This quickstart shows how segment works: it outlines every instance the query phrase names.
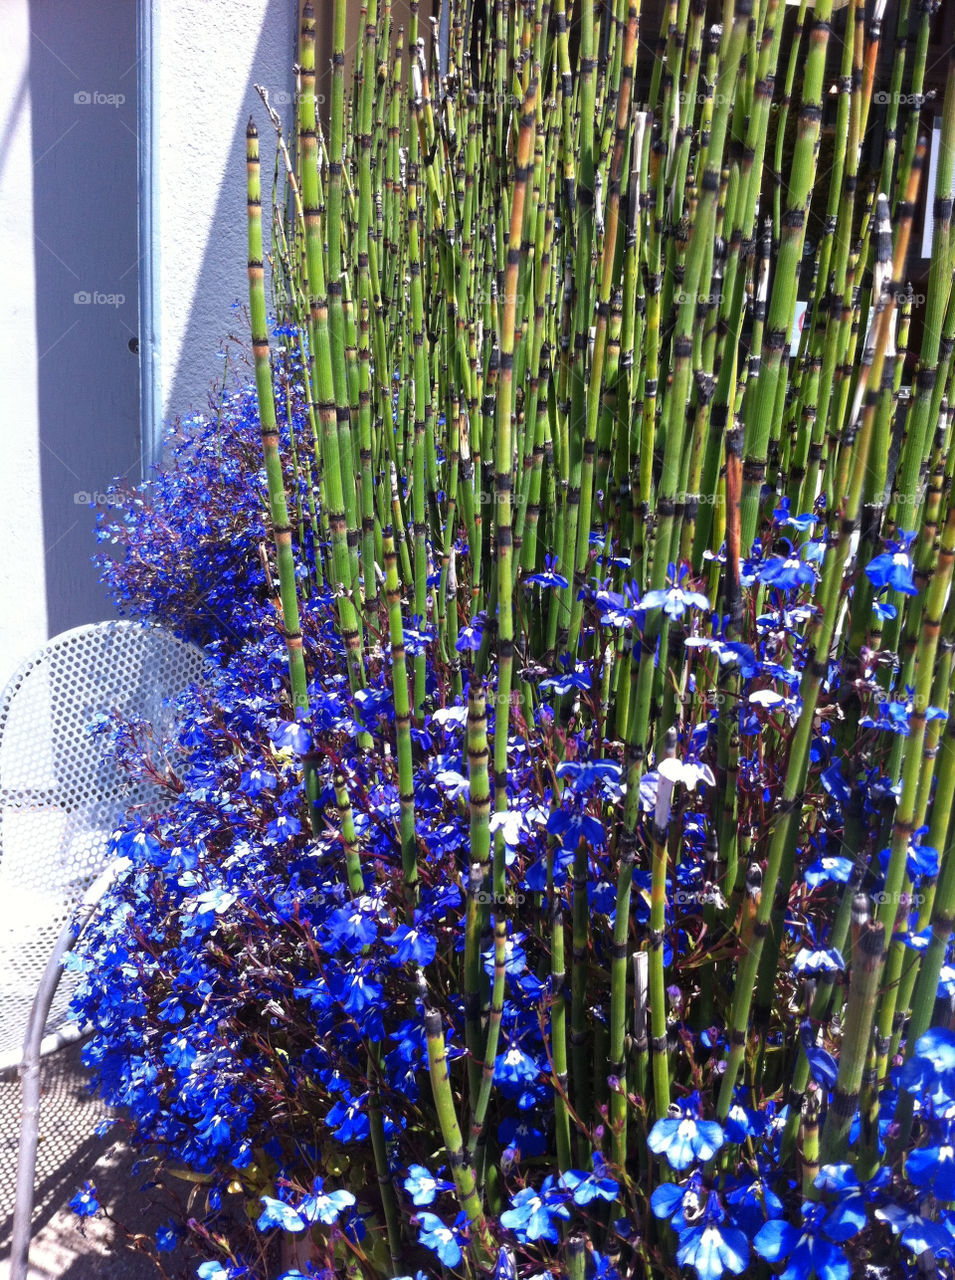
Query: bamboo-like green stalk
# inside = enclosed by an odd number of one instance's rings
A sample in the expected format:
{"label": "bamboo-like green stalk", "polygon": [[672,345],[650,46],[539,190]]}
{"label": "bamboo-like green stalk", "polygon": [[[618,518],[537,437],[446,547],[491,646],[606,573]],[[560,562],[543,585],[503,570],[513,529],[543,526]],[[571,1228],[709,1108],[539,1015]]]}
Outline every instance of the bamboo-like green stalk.
{"label": "bamboo-like green stalk", "polygon": [[[498,342],[501,369],[496,401],[494,466],[495,470],[494,522],[496,543],[498,621],[497,632],[497,673],[493,759],[495,786],[495,811],[501,811],[507,808],[507,743],[514,662],[512,494],[512,409],[514,334],[517,299],[517,288],[528,181],[530,177],[536,127],[537,82],[532,80],[524,98],[516,157],[507,250],[505,285]],[[499,832],[495,839],[493,884],[495,895],[504,895],[504,836]]]}
{"label": "bamboo-like green stalk", "polygon": [[[667,1046],[667,1024],[666,989],[663,954],[666,899],[667,841],[673,785],[662,773],[658,776],[656,805],[653,823],[652,879],[649,930],[649,972],[651,1024],[652,1028],[651,1055],[656,1116],[660,1119],[667,1114],[670,1098],[669,1060]],[[676,748],[676,731],[670,727],[667,732],[663,757],[673,760]]]}
{"label": "bamboo-like green stalk", "polygon": [[412,755],[410,698],[405,654],[403,622],[401,612],[401,592],[397,571],[397,560],[391,528],[387,527],[382,534],[385,564],[385,586],[388,608],[392,666],[392,684],[394,697],[400,815],[400,836],[404,886],[409,905],[413,905],[417,896],[417,840],[415,826],[415,804]]}
{"label": "bamboo-like green stalk", "polygon": [[[335,401],[335,411],[340,473],[346,529],[345,533],[349,567],[346,583],[354,591],[358,576],[358,526],[355,483],[354,451],[351,428],[350,399],[345,353],[345,321],[343,305],[342,214],[343,191],[344,103],[346,16],[346,0],[333,0],[332,17],[332,60],[327,208],[325,229],[327,248],[327,289],[330,362]],[[354,620],[359,623],[359,615],[356,611]]]}
{"label": "bamboo-like green stalk", "polygon": [[470,1252],[476,1267],[482,1271],[490,1269],[493,1245],[477,1188],[473,1167],[467,1164],[447,1066],[447,1056],[441,1014],[435,1008],[425,1008],[425,1025],[429,1070],[435,1106],[458,1201],[468,1221],[470,1232]]}
{"label": "bamboo-like green stalk", "polygon": [[496,915],[494,927],[494,960],[493,981],[479,1091],[473,1111],[468,1144],[468,1155],[473,1159],[481,1139],[492,1089],[503,1009],[505,981],[507,928],[502,916]]}
{"label": "bamboo-like green stalk", "polygon": [[[816,1169],[842,1154],[857,1104],[866,1130],[853,1157],[867,1174],[878,1157],[871,1139],[890,1054],[906,1053],[930,1022],[955,905],[948,811],[955,792],[955,737],[924,712],[950,708],[955,606],[946,603],[955,555],[951,394],[955,312],[950,189],[955,148],[955,77],[946,91],[926,320],[912,391],[904,364],[910,304],[899,300],[922,160],[911,111],[901,155],[886,159],[886,199],[858,189],[875,112],[880,11],[850,0],[841,52],[828,36],[835,0],[800,4],[784,82],[775,89],[786,7],[778,0],[722,0],[718,29],[700,0],[670,0],[648,89],[636,83],[638,5],[618,0],[600,6],[492,1],[480,35],[465,7],[451,5],[447,77],[419,38],[418,12],[393,41],[389,0],[364,3],[353,78],[345,62],[345,0],[334,0],[332,98],[327,152],[316,120],[313,10],[303,8],[296,152],[277,163],[273,249],[276,316],[302,329],[279,371],[291,444],[283,475],[273,404],[261,412],[269,487],[293,483],[298,537],[273,505],[279,597],[290,635],[298,541],[316,563],[297,567],[310,618],[331,597],[352,691],[391,685],[395,727],[363,732],[358,748],[384,749],[383,780],[396,788],[405,912],[431,876],[418,854],[414,767],[433,712],[467,705],[467,799],[448,800],[465,829],[463,955],[436,964],[426,1020],[436,1120],[472,1235],[467,1270],[486,1268],[505,1188],[494,1154],[494,1067],[508,1023],[505,987],[509,908],[533,835],[510,856],[514,758],[532,762],[531,802],[554,811],[570,803],[553,771],[558,759],[623,761],[622,815],[599,789],[585,805],[606,827],[606,847],[575,839],[570,884],[554,871],[566,858],[551,830],[541,836],[548,880],[522,921],[548,992],[541,1014],[557,1169],[590,1168],[596,1147],[615,1166],[623,1213],[639,1212],[650,1167],[644,1130],[691,1087],[725,1120],[738,1086],[789,1100],[779,1164],[813,1200]],[[787,921],[826,919],[825,946],[842,950],[852,981],[822,977],[798,1005],[826,1045],[842,1030],[837,1091],[823,1126],[804,1048],[773,1043],[788,1015],[775,1003],[792,953]],[[933,937],[923,956],[891,939],[911,887],[905,866],[911,828],[925,821],[943,862],[918,915]],[[915,529],[915,597],[892,596],[899,617],[882,624],[865,568],[898,527]],[[322,830],[339,832],[350,895],[365,892],[353,766],[334,758]],[[820,577],[788,595],[765,583],[745,589],[744,564],[758,541],[764,558],[825,536]],[[395,1272],[402,1241],[384,1138],[385,1074],[368,1052],[371,1141]],[[801,852],[823,836],[855,865],[841,893],[800,885]],[[757,648],[764,675],[799,684],[799,705],[764,712],[727,645]],[[900,699],[907,684],[916,690],[907,738],[865,732],[869,694]],[[670,1044],[673,1030],[727,1025],[728,1060],[704,1065]],[[690,857],[718,892],[685,918],[666,884]],[[714,767],[716,783],[671,809],[675,751]],[[261,266],[250,296],[258,391],[272,388]],[[669,931],[696,950],[680,1009],[668,991],[663,943]],[[838,760],[848,787],[840,832],[817,805],[819,772]],[[466,1061],[449,1079],[440,1006],[461,996]],[[646,594],[681,585],[714,603],[679,617],[639,607]],[[763,485],[818,521],[814,533],[762,520]],[[926,20],[920,12],[919,46],[892,68],[894,92],[927,82]],[[873,924],[862,913],[873,850],[891,844],[885,895]],[[838,74],[831,170],[818,161],[823,88]],[[612,933],[592,913],[593,867],[617,881]],[[898,811],[863,804],[871,769],[900,784]],[[634,870],[645,857],[650,880],[649,929],[634,926]],[[576,1234],[562,1243],[565,1270],[581,1272],[589,1244]],[[619,1268],[656,1265],[641,1233]],[[796,297],[809,297],[803,333],[789,356]],[[640,809],[649,767],[657,769],[657,811]],[[573,675],[571,692],[549,697],[541,676]],[[610,1206],[593,1220],[595,1248],[609,1241]],[[803,634],[770,619],[811,611]],[[819,761],[820,718],[834,741],[831,761]],[[809,218],[822,227],[814,254],[803,257]],[[409,625],[429,637],[408,662]],[[481,963],[494,921],[492,980]],[[303,664],[291,683],[308,704]]]}
{"label": "bamboo-like green stalk", "polygon": [[479,895],[486,898],[489,886],[487,872],[490,859],[490,838],[489,821],[491,804],[488,765],[487,713],[483,683],[477,673],[472,672],[468,702],[467,747],[469,787],[470,855],[474,884],[470,887],[463,964],[466,1028],[466,1040],[470,1055],[469,1064],[472,1110],[477,1102],[481,1056],[480,1031],[480,988],[481,972],[480,955],[481,933],[490,913],[479,905]]}
{"label": "bamboo-like green stalk", "polygon": [[822,112],[822,97],[832,0],[816,0],[804,72],[802,96],[787,207],[782,226],[758,379],[745,424],[746,429],[741,522],[742,549],[747,555],[756,535],[760,499],[777,396],[786,377],[783,360],[795,312],[798,271],[803,252],[806,223],[815,177]]}
{"label": "bamboo-like green stalk", "polygon": [[295,709],[308,710],[309,704],[295,572],[295,561],[279,445],[267,324],[262,245],[260,165],[257,128],[251,118],[246,131],[248,250],[249,308],[262,445],[280,588],[283,630],[288,659],[292,698]]}
{"label": "bamboo-like green stalk", "polygon": [[[949,511],[942,537],[937,565],[927,591],[921,625],[921,640],[918,646],[918,664],[907,746],[902,774],[902,786],[893,826],[889,862],[885,877],[883,899],[877,911],[877,918],[890,938],[903,900],[910,885],[906,871],[906,859],[913,832],[922,825],[925,811],[917,808],[920,776],[923,768],[923,748],[944,604],[950,591],[955,563],[955,509],[954,505]],[[879,1076],[885,1074],[888,1058],[888,1043],[892,1033],[903,960],[905,952],[902,942],[895,941],[890,948],[885,967],[886,982],[879,1009],[878,1030],[883,1047],[879,1055]],[[928,761],[931,776],[934,761]],[[927,798],[927,788],[920,793]]]}
{"label": "bamboo-like green stalk", "polygon": [[331,337],[329,332],[319,197],[314,58],[314,18],[309,3],[304,6],[300,46],[302,86],[299,102],[298,132],[301,151],[302,195],[306,236],[305,254],[311,330],[311,396],[316,407],[322,434],[323,476],[325,480],[324,502],[333,546],[333,576],[338,592],[339,620],[347,657],[350,683],[353,690],[363,687],[364,679],[358,621],[351,592],[352,577],[347,539],[347,521],[341,479],[341,464],[334,389],[331,367]]}
{"label": "bamboo-like green stalk", "polygon": [[863,927],[858,945],[853,950],[852,978],[845,1016],[837,1080],[820,1139],[820,1161],[828,1164],[842,1155],[849,1129],[856,1112],[877,1003],[879,978],[885,934],[884,926],[877,921],[870,921]]}
{"label": "bamboo-like green stalk", "polygon": [[[765,877],[752,937],[739,966],[731,1014],[730,1052],[719,1095],[718,1116],[727,1116],[743,1059],[754,986],[783,865],[792,857],[808,762],[811,727],[822,679],[829,669],[827,659],[835,626],[842,575],[857,525],[877,399],[895,304],[895,293],[887,289],[877,307],[875,349],[867,351],[856,391],[854,419],[862,418],[854,440],[850,485],[840,519],[838,541],[827,556],[821,590],[821,611],[810,630],[809,651],[800,686],[802,712],[792,740],[783,793],[771,837]],[[892,285],[897,289],[908,246],[914,201],[918,186],[925,146],[915,156],[907,193],[908,214],[900,223],[893,262]]]}
{"label": "bamboo-like green stalk", "polygon": [[613,1160],[619,1169],[625,1170],[627,1165],[627,1125],[628,1119],[627,1068],[624,1043],[627,1017],[626,1010],[629,930],[632,882],[635,858],[635,852],[625,830],[618,865],[611,965],[611,994],[609,1051],[607,1065],[608,1072],[617,1079],[611,1092],[609,1111]]}

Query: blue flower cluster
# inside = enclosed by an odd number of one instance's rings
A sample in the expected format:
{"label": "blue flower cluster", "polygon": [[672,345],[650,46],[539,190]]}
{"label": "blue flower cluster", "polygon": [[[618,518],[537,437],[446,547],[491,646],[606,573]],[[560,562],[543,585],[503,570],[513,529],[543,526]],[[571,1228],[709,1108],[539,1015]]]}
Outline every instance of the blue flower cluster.
{"label": "blue flower cluster", "polygon": [[[784,739],[798,719],[811,595],[825,541],[781,545],[743,565],[743,582],[763,607],[742,642],[679,569],[658,592],[592,579],[581,590],[591,623],[633,636],[662,613],[685,643],[691,688],[738,686],[732,712],[712,704],[640,783],[629,935],[634,950],[663,947],[668,1047],[681,1069],[671,1113],[648,1123],[646,1099],[631,1095],[631,1161],[612,1164],[612,1099],[621,1082],[592,1061],[595,1124],[578,1123],[571,1161],[556,1161],[556,1100],[567,1085],[553,1058],[555,1019],[569,1015],[574,994],[554,971],[554,921],[587,919],[587,943],[574,972],[592,971],[584,1012],[589,1034],[606,1040],[611,1012],[606,975],[614,961],[620,839],[627,802],[627,752],[567,706],[596,698],[604,679],[601,656],[531,671],[539,695],[509,727],[505,808],[491,810],[506,888],[492,914],[506,925],[498,1050],[484,1073],[490,1100],[466,1159],[446,1149],[434,1091],[427,1013],[437,1011],[455,1097],[468,1114],[470,1005],[461,981],[468,914],[481,906],[471,883],[467,707],[425,622],[407,617],[408,652],[425,656],[426,708],[413,722],[415,843],[420,887],[412,910],[402,888],[402,814],[389,657],[371,657],[364,689],[351,696],[333,595],[312,578],[315,547],[304,524],[296,546],[304,571],[302,622],[311,709],[294,715],[284,691],[287,658],[272,602],[254,402],[248,391],[230,396],[175,449],[171,467],[100,534],[125,555],[101,562],[119,604],[205,644],[214,664],[207,683],[182,695],[175,743],[147,742],[117,722],[99,726],[130,770],[142,769],[144,752],[167,761],[165,805],[133,814],[113,840],[123,867],[70,963],[81,974],[75,1010],[94,1030],[83,1052],[106,1101],[127,1111],[135,1141],[204,1180],[210,1210],[198,1234],[211,1246],[231,1196],[255,1206],[245,1231],[199,1268],[201,1280],[263,1276],[261,1235],[307,1236],[315,1258],[285,1277],[341,1273],[347,1258],[366,1257],[372,1272],[395,1274],[396,1256],[419,1278],[465,1267],[475,1248],[476,1224],[462,1207],[461,1168],[481,1171],[498,1280],[554,1280],[574,1273],[569,1256],[583,1238],[588,1280],[694,1273],[703,1280],[755,1273],[761,1259],[788,1280],[849,1280],[870,1257],[889,1256],[901,1277],[953,1259],[955,1224],[955,1035],[933,1029],[854,1118],[852,1134],[872,1168],[844,1160],[813,1163],[811,1129],[835,1102],[842,1052],[839,1020],[812,1015],[816,989],[843,984],[848,962],[833,938],[834,905],[847,886],[878,896],[891,869],[883,819],[898,788],[876,765],[846,778],[827,706],[845,694],[834,663],[825,668],[823,710],[813,722],[804,804],[814,817],[792,852],[794,890],[780,907],[775,997],[758,1030],[761,1080],[740,1085],[728,1116],[713,1118],[731,1038],[726,1029],[729,991],[712,990],[713,951],[732,961],[728,911],[746,921],[760,890],[761,864],[743,866],[732,903],[719,889],[713,807],[715,745],[728,720],[738,735],[737,795],[753,834],[782,798],[786,759],[762,748],[768,731]],[[917,951],[930,941],[916,893],[939,875],[939,854],[912,833],[896,935]],[[861,666],[854,683],[868,740],[908,732],[908,704],[886,700],[874,667]],[[653,832],[661,807],[673,817],[662,935],[651,928]],[[866,569],[879,592],[909,590],[905,539]],[[501,967],[488,914],[477,959],[484,1016]],[[553,560],[522,580],[527,589],[565,590],[569,582]],[[480,652],[486,617],[461,624],[458,655]],[[816,520],[780,507],[776,523],[807,536]],[[176,1248],[184,1228],[171,1222],[156,1239],[159,1252]],[[803,1160],[798,1179],[786,1154],[796,1123]],[[805,1094],[786,1093],[795,1063],[807,1065]],[[73,1201],[78,1214],[99,1209],[89,1184]],[[350,888],[345,863],[358,854],[362,891]],[[955,967],[945,966],[940,995],[955,989]],[[899,1131],[912,1138],[908,1151],[892,1147]],[[852,825],[862,857],[842,838]],[[635,1034],[631,1061],[648,1051]]]}

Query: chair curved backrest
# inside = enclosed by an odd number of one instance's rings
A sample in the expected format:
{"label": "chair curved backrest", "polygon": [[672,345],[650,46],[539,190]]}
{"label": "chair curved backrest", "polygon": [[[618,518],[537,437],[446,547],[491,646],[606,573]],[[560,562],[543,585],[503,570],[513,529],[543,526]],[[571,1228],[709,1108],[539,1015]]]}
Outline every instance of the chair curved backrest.
{"label": "chair curved backrest", "polygon": [[[157,626],[121,620],[78,627],[53,638],[23,663],[0,696],[0,1009],[0,1065],[17,1059],[37,987],[65,920],[108,861],[110,838],[130,806],[142,804],[155,808],[162,800],[161,788],[147,780],[131,780],[112,758],[105,738],[88,730],[97,716],[117,712],[125,719],[149,723],[160,737],[171,727],[173,711],[167,702],[202,677],[205,660],[201,651]],[[65,974],[43,1033],[52,1036],[65,1024],[73,984]]]}

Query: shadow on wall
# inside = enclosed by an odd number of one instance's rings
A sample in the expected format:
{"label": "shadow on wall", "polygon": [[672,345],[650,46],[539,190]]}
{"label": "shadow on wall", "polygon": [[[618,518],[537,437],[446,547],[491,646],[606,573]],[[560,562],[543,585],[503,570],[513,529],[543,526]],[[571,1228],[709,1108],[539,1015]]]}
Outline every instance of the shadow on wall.
{"label": "shadow on wall", "polygon": [[[268,86],[272,103],[281,113],[288,140],[294,123],[292,70],[297,56],[299,22],[295,5],[283,0],[269,0],[262,16],[262,24],[247,83],[236,116],[208,237],[195,283],[188,315],[181,319],[174,313],[175,297],[162,296],[162,328],[164,345],[183,326],[181,353],[171,382],[161,390],[166,417],[206,410],[208,390],[222,371],[220,344],[231,332],[230,351],[240,366],[250,355],[245,321],[234,316],[229,308],[237,298],[244,307],[247,297],[247,234],[245,192],[245,130],[251,113],[259,131],[263,181],[263,236],[267,247],[270,239],[271,177],[274,160],[274,134],[253,84]],[[329,112],[332,4],[316,5],[316,62],[319,109],[326,123]],[[347,6],[346,85],[350,93],[354,53],[361,44],[360,5]],[[422,35],[430,40],[429,16],[439,0],[421,0],[418,20]],[[409,0],[395,0],[392,10],[393,29],[408,24]],[[196,121],[195,128],[216,128],[217,121]],[[252,380],[251,361],[246,374]]]}
{"label": "shadow on wall", "polygon": [[136,113],[137,58],[136,9],[126,0],[76,0],[68,6],[53,0],[30,0],[29,4],[36,328],[42,519],[49,635],[113,614],[91,562],[95,514],[89,503],[100,501],[115,474],[139,479],[139,450],[137,329],[138,281],[136,194],[137,162]]}
{"label": "shadow on wall", "polygon": [[[238,299],[243,309],[247,300],[246,129],[250,114],[254,119],[260,135],[263,182],[263,234],[267,252],[270,241],[271,187],[276,138],[254,84],[266,86],[272,103],[280,113],[287,138],[293,118],[293,73],[297,36],[295,8],[285,0],[269,0],[260,13],[261,23],[245,86],[234,119],[215,114],[220,101],[212,85],[200,97],[202,115],[190,116],[189,127],[211,136],[227,128],[232,131],[227,154],[215,158],[221,168],[212,217],[201,222],[209,228],[197,272],[187,280],[163,271],[165,290],[160,302],[163,345],[170,344],[174,335],[182,334],[180,353],[171,379],[167,373],[161,395],[166,421],[191,412],[207,412],[209,391],[224,369],[219,351],[228,339],[231,359],[241,368],[248,359],[247,378],[252,381],[251,353],[244,318],[236,317],[230,307]],[[189,198],[171,190],[160,174],[163,232],[161,255],[171,240],[170,218],[181,219],[182,209],[170,214],[165,201]],[[182,140],[171,136],[160,105],[161,157],[165,158]],[[167,51],[170,36],[167,28],[160,38],[160,48]],[[206,198],[202,175],[197,175],[201,198]],[[222,15],[227,6],[215,5],[215,11]]]}

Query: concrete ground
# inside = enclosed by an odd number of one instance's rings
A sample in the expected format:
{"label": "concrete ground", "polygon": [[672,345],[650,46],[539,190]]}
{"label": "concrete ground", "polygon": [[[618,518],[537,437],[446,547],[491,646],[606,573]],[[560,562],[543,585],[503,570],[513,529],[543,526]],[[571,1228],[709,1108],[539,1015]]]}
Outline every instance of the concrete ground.
{"label": "concrete ground", "polygon": [[[170,1217],[169,1209],[150,1203],[152,1196],[140,1189],[149,1176],[148,1167],[139,1165],[120,1140],[122,1128],[117,1124],[103,1138],[94,1136],[94,1127],[110,1113],[89,1094],[86,1076],[76,1046],[44,1061],[38,1161],[29,1280],[156,1280],[164,1274],[170,1278],[195,1277],[195,1263],[188,1264],[177,1252],[175,1262],[161,1271],[150,1257],[137,1247],[130,1233],[138,1233],[151,1242],[156,1228]],[[0,1081],[0,1280],[9,1280],[9,1257],[19,1129],[19,1083]],[[68,1208],[69,1200],[88,1178],[97,1186],[102,1212],[81,1222]]]}

